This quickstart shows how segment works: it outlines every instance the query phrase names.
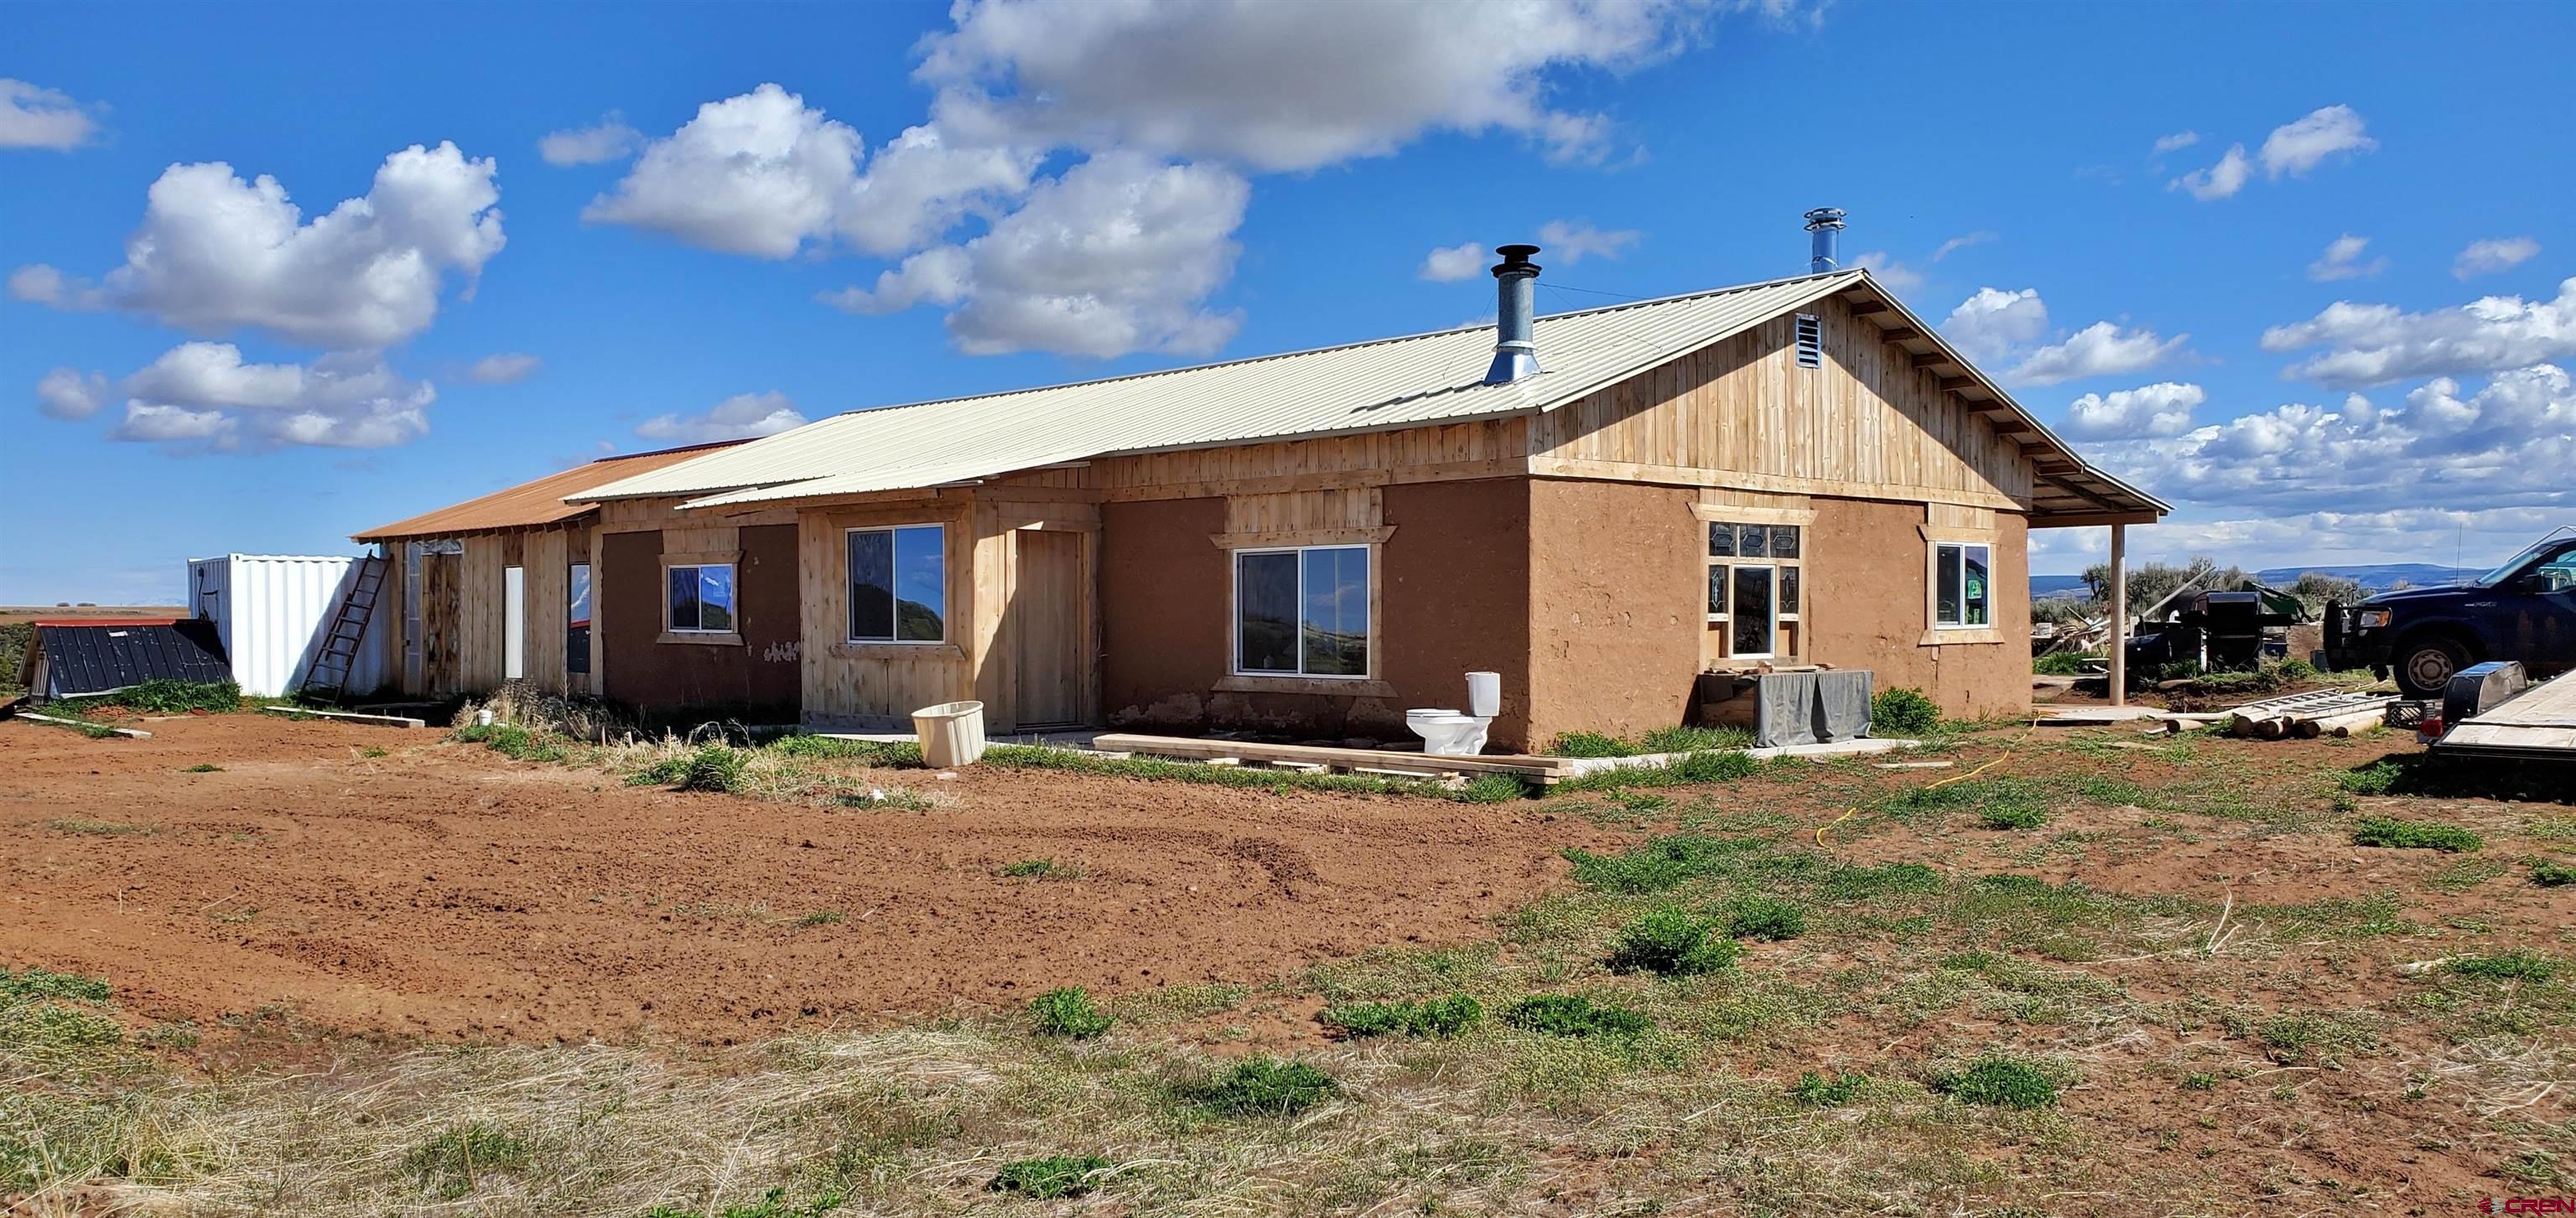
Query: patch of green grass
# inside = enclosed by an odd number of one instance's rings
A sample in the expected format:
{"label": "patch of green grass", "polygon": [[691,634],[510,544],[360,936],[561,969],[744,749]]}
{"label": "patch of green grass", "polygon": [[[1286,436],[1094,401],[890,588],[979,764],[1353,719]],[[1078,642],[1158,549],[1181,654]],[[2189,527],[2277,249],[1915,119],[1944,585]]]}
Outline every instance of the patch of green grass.
{"label": "patch of green grass", "polygon": [[61,714],[55,707],[77,707],[80,714],[102,707],[121,707],[141,714],[174,715],[200,711],[211,713],[227,713],[241,710],[243,700],[239,686],[234,682],[206,683],[167,679],[154,679],[108,694],[61,701],[49,706],[44,713]]}
{"label": "patch of green grass", "polygon": [[418,1178],[424,1189],[447,1200],[462,1197],[474,1191],[482,1175],[507,1174],[525,1169],[534,1158],[533,1149],[526,1141],[489,1122],[474,1122],[450,1129],[408,1151],[403,1161],[406,1172]]}
{"label": "patch of green grass", "polygon": [[1030,1009],[1038,1034],[1074,1039],[1090,1039],[1104,1034],[1115,1022],[1115,1017],[1101,1010],[1083,988],[1066,987],[1048,991],[1032,1001]]}
{"label": "patch of green grass", "polygon": [[2034,805],[2014,804],[1988,807],[1979,812],[1980,823],[1989,830],[2024,830],[2036,828],[2046,823],[2048,816],[2044,810]]}
{"label": "patch of green grass", "polygon": [[16,1000],[43,999],[64,999],[95,1003],[107,1002],[112,992],[111,987],[104,981],[75,974],[56,972],[37,965],[13,973],[0,966],[0,997]]}
{"label": "patch of green grass", "polygon": [[2344,792],[2362,795],[2384,795],[2389,793],[2404,775],[2404,769],[2394,762],[2384,760],[2364,767],[2339,774],[2336,779],[2337,786]]}
{"label": "patch of green grass", "polygon": [[798,918],[797,926],[812,927],[839,924],[846,921],[846,915],[840,911],[828,909],[812,910]]}
{"label": "patch of green grass", "polygon": [[1614,939],[1605,963],[1618,972],[1648,972],[1667,977],[1705,975],[1731,966],[1743,949],[1737,942],[1718,933],[1719,925],[1715,919],[1694,915],[1678,907],[1664,905],[1623,926]]}
{"label": "patch of green grass", "polygon": [[843,1203],[841,1195],[834,1192],[824,1193],[811,1202],[801,1204],[788,1201],[785,1188],[771,1188],[765,1192],[761,1200],[749,1205],[728,1206],[720,1211],[708,1211],[665,1205],[646,1211],[643,1218],[820,1218],[840,1208]]}
{"label": "patch of green grass", "polygon": [[1545,1035],[1567,1037],[1628,1036],[1643,1032],[1653,1026],[1649,1017],[1629,1008],[1594,1003],[1586,996],[1549,994],[1527,997],[1503,1009],[1502,1020],[1512,1027]]}
{"label": "patch of green grass", "polygon": [[1787,1089],[1790,1097],[1802,1106],[1813,1108],[1841,1107],[1852,1103],[1867,1080],[1867,1075],[1851,1073],[1825,1074],[1810,1071],[1802,1073],[1799,1079]]}
{"label": "patch of green grass", "polygon": [[2533,859],[2528,862],[2530,882],[2537,886],[2553,887],[2576,883],[2576,867],[2542,859]]}
{"label": "patch of green grass", "polygon": [[96,835],[123,836],[150,836],[159,833],[159,827],[141,824],[104,821],[90,818],[70,817],[45,821],[47,828],[63,832]]}
{"label": "patch of green grass", "polygon": [[540,762],[560,762],[568,757],[564,741],[515,724],[495,723],[491,724],[469,724],[450,732],[451,739],[461,742],[482,744],[487,748],[516,760]]}
{"label": "patch of green grass", "polygon": [[1013,1193],[1036,1199],[1055,1199],[1081,1196],[1093,1190],[1097,1178],[1111,1170],[1111,1161],[1097,1155],[1068,1156],[1062,1154],[1013,1161],[1002,1166],[987,1187],[989,1191]]}
{"label": "patch of green grass", "polygon": [[1223,1116],[1293,1116],[1337,1095],[1342,1088],[1337,1079],[1306,1063],[1258,1057],[1239,1062],[1228,1072],[1187,1092],[1196,1106]]}
{"label": "patch of green grass", "polygon": [[688,758],[676,787],[684,791],[731,793],[742,787],[744,771],[749,759],[748,753],[722,744],[701,745]]}
{"label": "patch of green grass", "polygon": [[1736,856],[1768,850],[1770,843],[1754,838],[1722,838],[1691,834],[1675,834],[1654,837],[1634,848],[1614,855],[1598,855],[1572,847],[1565,851],[1578,883],[1603,891],[1635,894],[1667,891],[1694,877],[1724,873],[1740,863]]}
{"label": "patch of green grass", "polygon": [[1461,802],[1480,804],[1498,804],[1514,802],[1531,797],[1533,789],[1530,783],[1520,775],[1500,772],[1487,772],[1469,779],[1453,796]]}
{"label": "patch of green grass", "polygon": [[190,773],[208,773],[223,772],[223,767],[210,763],[199,763],[184,768],[181,772]]}
{"label": "patch of green grass", "polygon": [[2232,1035],[2248,1036],[2262,1045],[2275,1060],[2288,1063],[2317,1059],[2339,1061],[2346,1055],[2376,1047],[2382,1018],[2365,1011],[2286,1011],[2258,1017],[2232,1015],[2226,1020]]}
{"label": "patch of green grass", "polygon": [[1739,751],[1753,746],[1754,738],[1752,732],[1739,727],[1696,727],[1684,726],[1663,728],[1646,734],[1641,740],[1642,751],[1650,753],[1680,753],[1710,751]]}
{"label": "patch of green grass", "polygon": [[2214,1090],[2219,1078],[2215,1073],[2199,1072],[2186,1075],[2181,1081],[2181,1085],[2185,1090],[2204,1091]]}
{"label": "patch of green grass", "polygon": [[1722,912],[1728,934],[1735,939],[1782,940],[1797,938],[1805,932],[1805,917],[1803,909],[1793,902],[1757,894],[1743,894],[1728,902]]}
{"label": "patch of green grass", "polygon": [[1356,1002],[1327,1006],[1318,1018],[1351,1038],[1395,1035],[1438,1038],[1454,1037],[1474,1028],[1484,1017],[1484,1008],[1473,996],[1460,994],[1422,1001]]}
{"label": "patch of green grass", "polygon": [[1008,878],[1039,880],[1067,880],[1079,878],[1083,873],[1079,867],[1061,863],[1051,858],[1020,860],[997,869],[997,875]]}
{"label": "patch of green grass", "polygon": [[1956,1071],[1944,1072],[1933,1079],[1931,1088],[1966,1103],[1988,1106],[2035,1109],[2054,1105],[2058,1100],[2059,1085],[2049,1074],[2026,1062],[2006,1057],[1987,1057]]}
{"label": "patch of green grass", "polygon": [[1919,688],[1894,687],[1877,692],[1872,699],[1869,735],[1883,737],[1930,733],[1939,727],[1941,718],[1939,707]]}
{"label": "patch of green grass", "polygon": [[2443,971],[2457,975],[2486,979],[2546,982],[2556,974],[2559,964],[2554,958],[2524,949],[2516,949],[2492,955],[2466,955],[2453,958],[2443,963]]}
{"label": "patch of green grass", "polygon": [[796,734],[783,737],[765,746],[768,751],[784,756],[803,759],[847,760],[878,768],[920,768],[925,765],[919,745],[913,742],[888,742],[841,739],[816,735]]}
{"label": "patch of green grass", "polygon": [[2371,817],[2357,822],[2351,834],[2354,845],[2374,847],[2431,849],[2446,852],[2476,851],[2483,846],[2483,838],[2473,831],[2461,827],[2429,822],[2407,821],[2383,817]]}
{"label": "patch of green grass", "polygon": [[1635,743],[1623,738],[1590,731],[1576,731],[1557,734],[1548,744],[1545,753],[1555,756],[1585,758],[1625,757],[1637,754],[1640,750]]}

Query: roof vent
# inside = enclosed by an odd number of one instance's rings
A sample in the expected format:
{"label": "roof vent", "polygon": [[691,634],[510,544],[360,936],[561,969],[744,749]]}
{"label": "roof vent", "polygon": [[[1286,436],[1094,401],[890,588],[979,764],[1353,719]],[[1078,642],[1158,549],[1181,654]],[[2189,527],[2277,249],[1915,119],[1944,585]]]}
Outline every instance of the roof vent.
{"label": "roof vent", "polygon": [[1845,212],[1840,208],[1823,207],[1804,212],[1806,230],[1811,234],[1811,273],[1822,274],[1840,269],[1838,246],[1839,233],[1844,227]]}
{"label": "roof vent", "polygon": [[1801,313],[1795,316],[1795,348],[1797,365],[1806,368],[1818,368],[1822,365],[1821,321],[1817,315]]}
{"label": "roof vent", "polygon": [[1534,346],[1534,285],[1541,268],[1530,259],[1541,247],[1525,244],[1499,246],[1496,251],[1505,260],[1490,269],[1498,284],[1497,339],[1493,359],[1483,380],[1488,385],[1510,383],[1542,372]]}

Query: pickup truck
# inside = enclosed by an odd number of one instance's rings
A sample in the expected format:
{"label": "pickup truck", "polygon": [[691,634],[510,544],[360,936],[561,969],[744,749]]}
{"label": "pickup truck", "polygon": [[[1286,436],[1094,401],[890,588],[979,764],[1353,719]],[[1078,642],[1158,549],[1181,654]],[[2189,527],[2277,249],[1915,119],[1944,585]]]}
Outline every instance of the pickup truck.
{"label": "pickup truck", "polygon": [[2453,675],[2474,662],[2517,659],[2535,679],[2576,667],[2576,527],[2560,529],[2467,585],[2387,591],[2354,605],[2328,604],[2323,625],[2326,667],[2340,671],[2366,667],[2385,677],[2393,671],[2401,692],[2413,699],[2440,698]]}

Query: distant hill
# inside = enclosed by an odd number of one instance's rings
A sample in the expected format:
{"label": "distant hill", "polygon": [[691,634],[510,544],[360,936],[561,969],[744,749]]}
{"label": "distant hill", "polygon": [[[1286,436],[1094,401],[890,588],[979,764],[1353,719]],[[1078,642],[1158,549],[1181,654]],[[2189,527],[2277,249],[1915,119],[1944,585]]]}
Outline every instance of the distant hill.
{"label": "distant hill", "polygon": [[[2483,569],[2466,569],[2419,563],[2338,566],[2326,565],[2272,568],[2255,572],[2255,578],[2267,584],[2284,585],[2295,582],[2300,575],[2311,572],[2355,580],[2368,592],[2386,591],[2401,581],[2413,587],[2445,586],[2462,582],[2483,573]],[[2088,591],[2080,575],[2035,575],[2030,578],[2030,595],[2035,599],[2054,597],[2081,597]]]}

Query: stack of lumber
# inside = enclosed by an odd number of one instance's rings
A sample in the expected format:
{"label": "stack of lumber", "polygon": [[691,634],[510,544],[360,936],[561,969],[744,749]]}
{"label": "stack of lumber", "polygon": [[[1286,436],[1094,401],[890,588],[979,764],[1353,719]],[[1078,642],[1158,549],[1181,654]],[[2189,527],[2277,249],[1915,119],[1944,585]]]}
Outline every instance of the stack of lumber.
{"label": "stack of lumber", "polygon": [[2319,691],[2268,699],[2235,708],[2225,713],[2231,734],[2262,739],[2342,737],[2385,723],[2391,705],[2400,700],[2393,695]]}

